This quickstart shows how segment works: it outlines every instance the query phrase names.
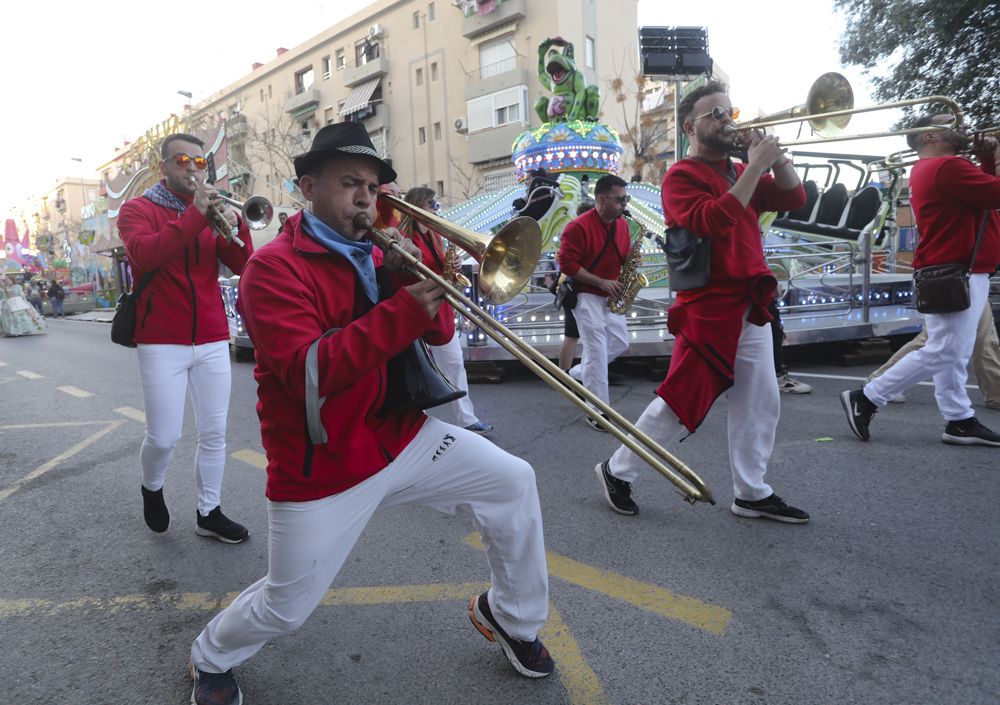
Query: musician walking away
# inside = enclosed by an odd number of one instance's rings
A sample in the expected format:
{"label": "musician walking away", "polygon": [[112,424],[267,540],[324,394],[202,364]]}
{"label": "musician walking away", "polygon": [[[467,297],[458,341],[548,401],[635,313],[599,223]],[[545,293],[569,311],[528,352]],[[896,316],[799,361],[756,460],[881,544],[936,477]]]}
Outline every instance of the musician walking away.
{"label": "musician walking away", "polygon": [[[870,440],[870,424],[875,413],[922,379],[933,378],[937,405],[946,422],[942,442],[953,445],[983,445],[1000,447],[1000,436],[976,419],[966,388],[967,367],[976,339],[976,331],[988,298],[989,276],[1000,263],[1000,219],[994,209],[1000,208],[1000,179],[996,171],[1000,158],[1000,144],[995,138],[979,138],[971,146],[982,167],[978,168],[959,154],[969,148],[971,140],[956,128],[907,135],[908,145],[919,154],[910,176],[910,198],[920,236],[913,262],[914,269],[940,264],[957,263],[969,266],[979,231],[983,226],[982,238],[968,281],[971,306],[960,312],[924,315],[925,345],[908,353],[893,366],[861,388],[843,391],[840,398],[852,431],[863,441]],[[948,125],[954,118],[949,112],[919,118],[913,126]]]}
{"label": "musician walking away", "polygon": [[[470,394],[460,339],[460,334],[457,330],[451,340],[443,345],[430,345],[429,349],[436,364],[442,373],[457,389],[466,392],[464,396],[444,406],[454,415],[457,425],[484,436],[494,430],[493,424],[483,422],[476,416]],[[404,235],[414,242],[420,250],[423,263],[439,275],[445,276],[447,256],[442,236],[422,223],[410,219]],[[435,214],[440,207],[436,199],[436,192],[426,187],[414,187],[406,192],[404,200],[418,208]],[[447,303],[442,303],[440,308],[442,316],[454,319],[454,309]]]}
{"label": "musician walking away", "polygon": [[[570,369],[569,374],[604,402],[608,402],[608,364],[629,348],[625,315],[611,312],[608,306],[609,297],[619,297],[623,290],[623,283],[619,280],[622,268],[629,256],[631,244],[628,226],[622,215],[630,198],[626,191],[627,183],[619,177],[609,174],[600,178],[595,185],[594,207],[572,221],[565,227],[560,243],[558,258],[561,271],[573,280],[573,287],[577,294],[577,305],[573,311],[582,345],[581,362]],[[604,431],[594,418],[588,417],[588,422],[595,430]]]}
{"label": "musician walking away", "polygon": [[[662,445],[698,428],[717,397],[725,391],[728,399],[728,440],[735,498],[730,510],[740,517],[767,518],[790,523],[805,523],[810,515],[785,503],[764,480],[779,418],[780,400],[774,369],[769,307],[778,286],[765,261],[757,216],[763,210],[789,210],[802,206],[805,196],[799,177],[774,136],[751,135],[747,164],[735,164],[728,158],[735,137],[724,128],[732,124],[733,109],[724,85],[713,81],[691,92],[680,102],[679,117],[690,142],[689,156],[666,171],[662,186],[662,202],[668,226],[681,226],[711,241],[710,275],[706,287],[678,292],[676,302],[668,311],[668,328],[676,338],[667,376],[636,426]],[[632,515],[639,511],[632,497],[632,485],[644,463],[623,445],[608,459],[595,467],[604,496],[615,512]]]}
{"label": "musician walking away", "polygon": [[[202,141],[192,135],[179,133],[168,136],[161,145],[160,182],[121,207],[117,223],[136,285],[150,277],[137,302],[135,337],[147,424],[140,452],[144,520],[153,532],[166,532],[170,517],[162,492],[167,470],[182,429],[186,395],[191,394],[198,438],[195,465],[198,493],[196,533],[228,543],[240,543],[249,536],[246,528],[223,515],[220,504],[226,453],[226,427],[231,385],[228,324],[218,283],[219,261],[239,275],[253,250],[248,227],[205,180],[207,165]],[[244,245],[218,237],[211,226],[212,213],[220,214]]]}
{"label": "musician walking away", "polygon": [[[405,285],[380,302],[376,266],[398,271],[404,263],[395,249],[382,256],[364,236],[375,219],[378,184],[393,181],[396,173],[378,157],[363,125],[342,122],[320,129],[309,151],[293,160],[300,186],[313,211],[294,214],[278,237],[254,254],[241,279],[240,306],[257,353],[258,412],[268,464],[269,573],[249,587],[210,622],[193,643],[191,657],[194,685],[192,701],[198,705],[237,704],[242,699],[231,669],[253,656],[268,640],[299,628],[321,601],[374,512],[379,508],[419,503],[445,513],[470,515],[484,542],[493,586],[470,601],[469,615],[475,628],[499,646],[519,674],[537,679],[551,673],[555,665],[537,636],[547,617],[547,573],[539,501],[532,467],[472,432],[428,417],[419,410],[383,410],[387,362],[418,338],[441,345],[453,337],[453,322],[441,312],[442,288],[431,279]],[[392,231],[412,254],[416,247]]]}

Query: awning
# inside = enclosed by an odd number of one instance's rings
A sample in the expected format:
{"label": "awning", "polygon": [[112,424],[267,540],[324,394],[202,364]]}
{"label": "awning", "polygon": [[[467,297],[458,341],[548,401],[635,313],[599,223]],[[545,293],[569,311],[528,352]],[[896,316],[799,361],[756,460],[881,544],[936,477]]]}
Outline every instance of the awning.
{"label": "awning", "polygon": [[353,88],[339,113],[340,116],[348,115],[363,109],[369,102],[373,94],[381,79],[381,75],[371,79]]}
{"label": "awning", "polygon": [[517,21],[514,21],[474,37],[470,40],[470,44],[474,46],[490,40],[498,38],[507,34],[515,32],[517,28]]}

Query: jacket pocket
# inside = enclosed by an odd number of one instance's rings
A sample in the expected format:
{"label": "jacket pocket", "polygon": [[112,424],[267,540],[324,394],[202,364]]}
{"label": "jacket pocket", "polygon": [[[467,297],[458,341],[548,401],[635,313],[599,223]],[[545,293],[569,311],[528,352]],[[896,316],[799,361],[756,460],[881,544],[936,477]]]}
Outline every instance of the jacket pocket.
{"label": "jacket pocket", "polygon": [[153,305],[152,301],[154,292],[151,291],[147,296],[146,306],[143,317],[141,322],[140,327],[145,327],[146,320],[152,311]]}

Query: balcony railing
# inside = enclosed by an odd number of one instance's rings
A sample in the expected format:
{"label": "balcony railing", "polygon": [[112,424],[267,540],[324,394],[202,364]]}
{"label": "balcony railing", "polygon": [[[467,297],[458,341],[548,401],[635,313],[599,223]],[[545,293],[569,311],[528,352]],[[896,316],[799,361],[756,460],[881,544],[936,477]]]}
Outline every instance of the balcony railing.
{"label": "balcony railing", "polygon": [[527,68],[527,57],[519,54],[500,61],[480,67],[466,73],[467,83],[473,83],[497,76],[521,68]]}

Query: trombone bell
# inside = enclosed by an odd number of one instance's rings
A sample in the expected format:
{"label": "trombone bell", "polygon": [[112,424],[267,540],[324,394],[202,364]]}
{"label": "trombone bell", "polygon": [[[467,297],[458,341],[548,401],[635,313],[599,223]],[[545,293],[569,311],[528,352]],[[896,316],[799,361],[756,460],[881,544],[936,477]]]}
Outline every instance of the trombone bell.
{"label": "trombone bell", "polygon": [[[854,106],[853,90],[848,80],[840,74],[835,72],[829,72],[820,76],[813,84],[810,89],[805,107],[807,115],[820,115],[826,113],[852,110]],[[826,118],[810,118],[809,122],[813,132],[825,138],[839,134],[847,125],[852,117],[848,114]]]}

